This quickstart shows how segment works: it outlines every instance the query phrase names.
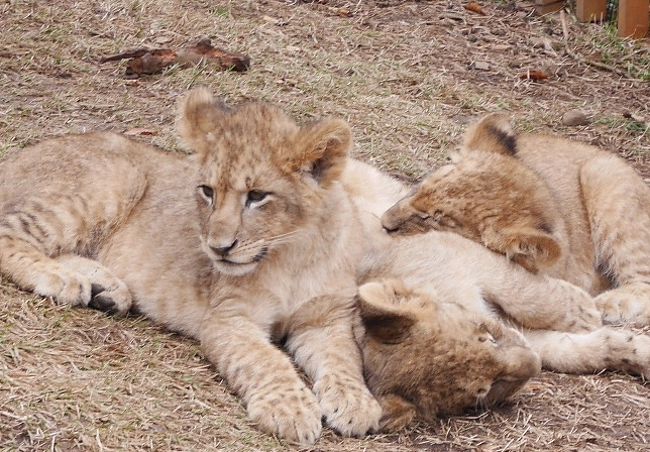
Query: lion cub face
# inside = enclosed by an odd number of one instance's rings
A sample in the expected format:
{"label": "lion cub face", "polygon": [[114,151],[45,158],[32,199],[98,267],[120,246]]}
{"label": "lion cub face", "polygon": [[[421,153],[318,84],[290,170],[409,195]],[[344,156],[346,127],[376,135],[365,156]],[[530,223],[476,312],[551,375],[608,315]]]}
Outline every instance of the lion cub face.
{"label": "lion cub face", "polygon": [[440,168],[428,176],[405,197],[383,214],[382,223],[387,232],[396,235],[419,233],[430,230],[453,231],[482,244],[494,251],[503,254],[532,272],[554,264],[560,256],[561,248],[553,235],[558,221],[551,194],[542,179],[516,158],[516,139],[507,120],[502,115],[492,114],[485,117],[467,131],[464,142],[455,158],[455,162]]}
{"label": "lion cub face", "polygon": [[190,93],[181,106],[178,124],[181,137],[197,154],[200,164],[196,192],[200,215],[202,245],[219,272],[236,276],[253,272],[259,264],[273,256],[322,217],[327,192],[344,167],[346,154],[351,144],[351,133],[347,124],[340,120],[328,119],[301,127],[275,107],[265,104],[248,104],[232,109],[218,103],[207,90],[199,89]]}
{"label": "lion cub face", "polygon": [[363,353],[364,369],[369,387],[382,404],[384,415],[382,422],[384,430],[399,430],[417,416],[428,421],[442,415],[457,414],[468,408],[487,407],[505,399],[520,388],[527,380],[540,372],[541,364],[539,357],[529,348],[522,335],[515,330],[491,319],[474,316],[462,306],[436,299],[434,294],[424,293],[408,289],[398,280],[365,283],[359,290],[359,308],[363,326],[362,333],[355,331]]}

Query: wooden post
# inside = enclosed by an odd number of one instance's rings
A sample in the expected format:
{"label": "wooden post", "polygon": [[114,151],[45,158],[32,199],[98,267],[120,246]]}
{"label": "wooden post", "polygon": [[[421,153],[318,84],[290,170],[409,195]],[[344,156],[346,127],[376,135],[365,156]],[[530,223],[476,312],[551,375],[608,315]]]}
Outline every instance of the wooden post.
{"label": "wooden post", "polygon": [[584,22],[601,22],[606,18],[607,12],[607,0],[576,0],[576,16],[579,21]]}
{"label": "wooden post", "polygon": [[635,39],[643,38],[647,35],[649,26],[649,18],[650,4],[649,0],[619,0],[618,17],[618,36],[623,37],[627,37]]}

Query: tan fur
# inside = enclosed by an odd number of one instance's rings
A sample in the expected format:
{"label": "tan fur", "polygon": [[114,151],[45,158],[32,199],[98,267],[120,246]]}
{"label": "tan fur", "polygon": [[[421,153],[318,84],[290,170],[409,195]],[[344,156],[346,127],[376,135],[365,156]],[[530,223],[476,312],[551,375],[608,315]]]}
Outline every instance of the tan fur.
{"label": "tan fur", "polygon": [[519,333],[501,323],[470,313],[463,305],[451,300],[443,302],[430,289],[426,292],[411,289],[398,280],[383,280],[368,283],[360,287],[360,313],[362,327],[358,333],[368,377],[368,385],[379,398],[383,407],[382,427],[386,429],[402,425],[394,420],[405,417],[403,406],[391,407],[399,400],[408,401],[413,407],[412,415],[430,421],[439,416],[457,414],[468,408],[483,408],[505,399],[540,371],[540,360]]}
{"label": "tan fur", "polygon": [[[394,234],[406,234],[434,229],[456,232],[483,245],[534,272],[539,271],[571,282],[598,296],[597,302],[607,322],[627,321],[643,325],[650,324],[650,190],[636,173],[621,158],[591,146],[555,137],[527,134],[516,137],[502,115],[493,114],[486,117],[469,129],[455,163],[434,171],[411,193],[386,212],[382,219],[384,226]],[[509,143],[513,154],[504,153],[504,142]]]}
{"label": "tan fur", "polygon": [[415,417],[426,419],[476,406],[488,406],[502,400],[515,391],[542,366],[548,369],[574,373],[597,372],[606,368],[629,372],[647,377],[650,373],[650,337],[603,326],[594,301],[585,291],[566,281],[532,273],[456,233],[432,231],[425,234],[391,237],[382,232],[378,215],[407,191],[400,183],[358,162],[351,162],[343,177],[347,188],[361,208],[367,236],[372,237],[373,246],[361,268],[358,312],[359,320],[355,332],[364,357],[364,367],[369,387],[379,399],[383,409],[382,428],[389,430],[401,428]]}
{"label": "tan fur", "polygon": [[[377,427],[382,410],[363,382],[361,358],[352,334],[350,311],[356,291],[355,270],[366,246],[355,208],[339,182],[352,136],[347,125],[338,119],[326,119],[301,127],[273,106],[252,103],[231,109],[215,101],[208,91],[198,89],[189,94],[181,105],[178,126],[183,140],[196,154],[188,159],[169,154],[109,133],[65,137],[40,143],[4,159],[0,167],[0,270],[21,286],[64,304],[83,305],[123,313],[132,306],[167,327],[200,339],[205,353],[244,401],[250,417],[264,430],[291,441],[312,444],[321,432],[321,419],[344,435],[361,435]],[[341,316],[333,310],[311,319],[302,317],[294,324],[289,320],[302,304],[328,304],[342,302]],[[313,392],[300,378],[288,356],[271,342],[284,338],[295,361],[313,381]]]}
{"label": "tan fur", "polygon": [[[72,136],[44,142],[7,157],[0,166],[0,270],[22,286],[65,304],[87,305],[109,311],[124,312],[131,306],[171,329],[199,338],[208,357],[246,404],[249,415],[264,430],[294,442],[313,443],[321,430],[321,418],[345,435],[360,435],[378,426],[382,410],[363,382],[361,354],[367,355],[372,333],[354,306],[356,284],[393,276],[404,280],[416,300],[427,300],[429,313],[447,312],[445,307],[430,307],[444,299],[453,299],[457,313],[439,325],[442,332],[422,339],[420,348],[404,349],[402,354],[367,359],[364,370],[387,411],[381,422],[386,426],[405,425],[415,414],[395,389],[400,376],[380,372],[377,366],[416,363],[423,370],[430,359],[439,380],[419,379],[408,384],[409,392],[421,387],[414,405],[427,407],[420,415],[456,411],[475,399],[481,389],[499,387],[495,364],[509,357],[477,353],[464,345],[475,338],[476,322],[494,325],[494,315],[482,298],[485,293],[506,315],[531,328],[554,328],[577,332],[592,329],[599,321],[589,295],[565,282],[532,275],[478,245],[453,234],[434,233],[400,242],[400,247],[383,234],[377,215],[406,192],[403,186],[366,165],[344,158],[350,143],[350,130],[339,120],[325,120],[301,128],[275,108],[259,103],[232,109],[217,103],[205,90],[197,90],[182,103],[178,126],[185,143],[197,153],[189,159],[172,155],[109,133]],[[473,369],[463,384],[449,385],[442,376],[460,360],[445,360],[438,350],[421,348],[430,340],[443,342]],[[270,342],[279,339],[314,383],[311,391],[298,376],[289,358]],[[465,302],[477,315],[456,316]],[[384,310],[390,301],[367,301]],[[496,401],[511,392],[507,387],[494,395]],[[438,331],[424,328],[419,333]]]}
{"label": "tan fur", "polygon": [[361,347],[369,386],[382,405],[383,412],[381,428],[389,431],[402,428],[416,417],[429,421],[441,415],[456,414],[468,408],[485,408],[503,401],[539,372],[540,364],[547,369],[571,373],[591,373],[606,369],[620,370],[645,377],[650,376],[650,337],[607,327],[596,328],[589,332],[577,333],[543,330],[516,330],[490,312],[488,304],[476,311],[466,300],[449,298],[428,288],[410,288],[400,280],[380,280],[361,285],[359,310],[361,321],[357,328],[357,340]]}

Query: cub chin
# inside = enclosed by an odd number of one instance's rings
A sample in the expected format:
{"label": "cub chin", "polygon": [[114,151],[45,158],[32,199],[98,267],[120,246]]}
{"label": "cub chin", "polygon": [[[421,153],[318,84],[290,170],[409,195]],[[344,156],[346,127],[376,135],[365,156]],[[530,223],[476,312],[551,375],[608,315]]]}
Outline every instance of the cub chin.
{"label": "cub chin", "polygon": [[415,418],[430,421],[440,416],[458,414],[468,409],[487,408],[509,397],[540,372],[542,362],[519,332],[493,319],[476,314],[470,315],[463,306],[454,302],[442,302],[435,294],[409,289],[401,280],[385,279],[366,283],[359,288],[358,311],[360,321],[355,325],[354,332],[363,356],[364,370],[368,386],[382,406],[381,430],[396,431],[406,426]]}

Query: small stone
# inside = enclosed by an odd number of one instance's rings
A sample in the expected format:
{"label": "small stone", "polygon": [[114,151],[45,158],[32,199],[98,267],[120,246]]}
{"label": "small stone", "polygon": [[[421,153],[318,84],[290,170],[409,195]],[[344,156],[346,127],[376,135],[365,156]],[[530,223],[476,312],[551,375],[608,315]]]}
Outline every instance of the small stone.
{"label": "small stone", "polygon": [[490,64],[486,62],[477,61],[472,63],[472,68],[478,70],[486,71],[490,70]]}
{"label": "small stone", "polygon": [[580,110],[570,110],[565,113],[562,118],[562,124],[569,126],[578,126],[590,124],[590,120],[584,112]]}

